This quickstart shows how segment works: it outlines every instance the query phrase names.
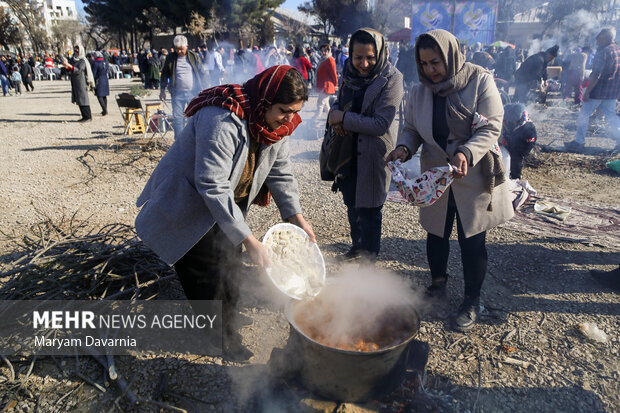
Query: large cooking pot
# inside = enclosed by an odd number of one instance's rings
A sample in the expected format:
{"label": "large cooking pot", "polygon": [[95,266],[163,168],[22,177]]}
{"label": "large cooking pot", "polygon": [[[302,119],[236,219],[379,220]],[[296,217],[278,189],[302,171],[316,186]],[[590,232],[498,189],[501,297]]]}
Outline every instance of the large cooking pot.
{"label": "large cooking pot", "polygon": [[294,363],[298,365],[298,378],[307,389],[318,395],[334,401],[347,402],[355,402],[373,400],[392,391],[403,381],[406,370],[408,353],[408,346],[418,332],[419,326],[419,316],[415,310],[409,307],[405,307],[407,312],[402,315],[410,320],[411,333],[407,339],[396,345],[374,351],[350,351],[326,346],[314,340],[305,334],[297,325],[294,318],[295,308],[300,302],[290,301],[284,310],[291,327],[290,340],[296,351],[296,356],[301,358]]}

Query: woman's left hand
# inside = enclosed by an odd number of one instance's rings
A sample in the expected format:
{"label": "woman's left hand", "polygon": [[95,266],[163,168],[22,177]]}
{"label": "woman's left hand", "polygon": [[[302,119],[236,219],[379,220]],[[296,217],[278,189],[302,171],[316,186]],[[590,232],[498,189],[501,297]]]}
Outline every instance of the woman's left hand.
{"label": "woman's left hand", "polygon": [[332,109],[329,113],[328,117],[328,121],[329,125],[333,126],[335,125],[342,124],[344,115],[344,111],[343,111],[336,109]]}
{"label": "woman's left hand", "polygon": [[288,222],[293,224],[299,227],[305,231],[308,235],[310,238],[312,242],[316,243],[316,239],[315,235],[311,226],[304,218],[301,214],[297,214],[288,218]]}
{"label": "woman's left hand", "polygon": [[451,163],[455,170],[454,174],[455,178],[462,178],[467,176],[468,169],[467,160],[464,154],[459,151],[452,159]]}

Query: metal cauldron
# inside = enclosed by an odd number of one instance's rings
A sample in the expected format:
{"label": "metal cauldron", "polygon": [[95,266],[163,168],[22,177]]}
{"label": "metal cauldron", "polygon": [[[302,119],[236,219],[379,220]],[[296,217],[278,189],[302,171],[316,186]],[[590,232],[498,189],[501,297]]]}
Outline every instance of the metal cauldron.
{"label": "metal cauldron", "polygon": [[403,381],[407,366],[408,346],[418,332],[419,326],[419,316],[415,310],[408,308],[409,314],[402,315],[411,319],[411,333],[406,340],[394,346],[374,351],[348,351],[326,346],[312,339],[302,332],[297,326],[294,319],[294,312],[295,306],[299,302],[292,301],[285,307],[285,314],[291,326],[290,341],[295,349],[295,354],[299,359],[293,361],[298,371],[298,377],[301,383],[309,390],[318,395],[334,401],[347,402],[356,402],[373,400],[392,391]]}

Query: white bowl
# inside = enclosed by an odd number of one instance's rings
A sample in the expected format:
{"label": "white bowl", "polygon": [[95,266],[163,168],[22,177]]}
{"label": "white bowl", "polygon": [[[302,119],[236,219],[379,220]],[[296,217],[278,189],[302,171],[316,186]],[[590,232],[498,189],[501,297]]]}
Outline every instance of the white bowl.
{"label": "white bowl", "polygon": [[[308,235],[304,230],[297,226],[289,223],[280,223],[271,227],[264,236],[262,242],[265,247],[269,249],[268,242],[273,235],[274,232],[280,230],[280,231],[285,230],[289,232],[294,232],[303,236],[309,239]],[[277,277],[274,277],[271,266],[265,269],[267,274],[274,285],[282,292],[286,295],[294,299],[299,300],[308,299],[310,295],[298,295],[291,293],[279,282]],[[315,255],[315,260],[320,279],[323,285],[325,284],[326,272],[324,260],[320,250],[316,243],[312,243],[312,248]],[[315,296],[321,291],[317,291],[310,296]],[[304,283],[303,279],[299,278],[299,283]]]}

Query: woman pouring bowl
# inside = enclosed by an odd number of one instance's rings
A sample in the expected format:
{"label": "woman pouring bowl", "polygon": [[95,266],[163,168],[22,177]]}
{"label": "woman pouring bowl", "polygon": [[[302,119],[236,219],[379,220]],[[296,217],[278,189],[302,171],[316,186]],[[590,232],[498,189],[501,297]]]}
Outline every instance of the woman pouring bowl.
{"label": "woman pouring bowl", "polygon": [[237,360],[248,359],[252,354],[241,346],[241,337],[235,330],[233,307],[239,295],[235,278],[240,261],[241,245],[245,246],[252,262],[260,266],[269,266],[269,260],[264,247],[252,233],[244,218],[252,204],[266,205],[273,196],[283,219],[300,227],[315,241],[313,230],[301,214],[297,180],[292,176],[288,137],[302,121],[298,113],[308,98],[308,92],[302,75],[291,66],[280,65],[271,67],[243,84],[222,85],[202,91],[188,106],[185,113],[190,118],[187,125],[153,172],[137,202],[142,208],[136,220],[136,230],[143,242],[169,264],[173,263],[188,300],[223,300],[224,353]]}

